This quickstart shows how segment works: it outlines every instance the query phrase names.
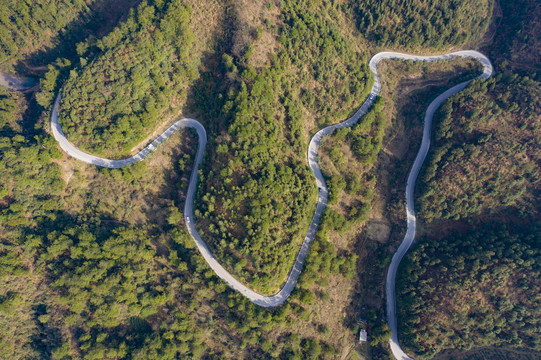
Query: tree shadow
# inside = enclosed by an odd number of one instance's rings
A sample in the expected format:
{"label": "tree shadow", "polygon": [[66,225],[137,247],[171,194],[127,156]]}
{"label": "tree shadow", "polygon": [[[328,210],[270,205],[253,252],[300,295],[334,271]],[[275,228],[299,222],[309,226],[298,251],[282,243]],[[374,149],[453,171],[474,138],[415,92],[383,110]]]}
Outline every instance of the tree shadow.
{"label": "tree shadow", "polygon": [[[222,123],[221,110],[225,102],[223,93],[229,88],[224,81],[224,70],[221,60],[222,54],[227,51],[229,40],[216,38],[212,41],[217,44],[213,50],[203,52],[201,62],[201,69],[208,69],[200,72],[200,77],[194,82],[189,91],[188,100],[182,111],[186,117],[192,117],[205,125],[207,136],[211,139],[220,131]],[[168,180],[160,192],[162,196],[170,198],[175,201],[178,207],[183,211],[188,182],[192,172],[197,146],[199,140],[196,132],[191,130],[185,135],[191,137],[187,144],[183,142],[181,147],[172,149],[171,158],[174,159],[172,168],[165,170],[165,176]],[[178,160],[185,154],[190,154],[190,159],[184,169],[179,169]],[[204,162],[208,159],[208,149],[205,153]],[[180,190],[178,185],[183,186]],[[174,200],[180,198],[180,201]]]}
{"label": "tree shadow", "polygon": [[28,55],[23,59],[18,61],[14,66],[16,72],[31,76],[37,76],[41,75],[47,71],[47,64],[51,63],[60,57],[69,59],[73,61],[78,56],[76,48],[77,44],[86,40],[92,37],[100,38],[106,35],[116,27],[119,22],[125,21],[130,10],[138,4],[141,0],[99,0],[89,6],[89,11],[82,14],[80,18],[74,20],[52,40],[54,45],[50,47],[42,49]]}
{"label": "tree shadow", "polygon": [[39,330],[31,336],[31,346],[41,354],[43,358],[52,358],[52,352],[61,342],[62,337],[60,329],[49,321],[46,321],[44,317],[50,317],[50,312],[45,304],[37,304],[32,307],[33,315],[33,320]]}
{"label": "tree shadow", "polygon": [[222,109],[227,99],[227,93],[231,88],[232,83],[226,78],[226,70],[222,60],[223,55],[231,52],[233,41],[236,15],[234,9],[225,10],[220,16],[222,17],[218,21],[220,25],[210,43],[214,44],[213,48],[203,53],[201,59],[201,67],[200,76],[193,84],[189,92],[188,100],[183,110],[184,114],[193,114],[205,127],[210,138],[219,133],[227,125],[223,115]]}
{"label": "tree shadow", "polygon": [[[211,159],[212,139],[226,128],[226,122],[223,116],[222,109],[226,101],[226,93],[231,88],[231,84],[226,78],[226,71],[222,61],[223,54],[230,51],[233,37],[232,25],[235,19],[235,13],[225,9],[218,21],[220,27],[215,33],[209,43],[215,44],[212,49],[203,52],[200,61],[200,75],[191,86],[188,91],[188,99],[182,110],[184,116],[193,118],[204,124],[208,138],[208,143],[205,152],[203,162],[199,169],[206,173],[207,165]],[[192,172],[199,139],[194,130],[183,135],[190,138],[179,147],[170,149],[170,156],[172,160],[172,166],[163,170],[165,182],[156,193],[148,196],[148,201],[157,196],[161,199],[171,200],[180,213],[184,213],[184,206],[189,180]],[[154,224],[160,224],[165,227],[169,226],[163,217],[163,212],[157,214],[149,207],[147,214]],[[185,154],[190,154],[189,158],[182,170],[179,162]],[[175,226],[184,226],[183,222]],[[197,203],[197,190],[195,203]]]}

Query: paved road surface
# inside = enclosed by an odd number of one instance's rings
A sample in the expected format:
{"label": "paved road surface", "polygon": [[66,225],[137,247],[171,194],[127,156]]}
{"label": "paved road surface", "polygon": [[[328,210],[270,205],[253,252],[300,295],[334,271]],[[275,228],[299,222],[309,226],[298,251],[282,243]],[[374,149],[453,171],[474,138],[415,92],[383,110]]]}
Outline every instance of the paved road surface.
{"label": "paved road surface", "polygon": [[[488,78],[492,73],[491,63],[485,56],[475,51],[461,51],[437,56],[419,56],[390,52],[382,52],[375,55],[370,61],[369,65],[375,79],[370,95],[354,115],[343,122],[323,128],[313,136],[308,147],[307,159],[316,181],[319,191],[317,206],[305,238],[286,282],[279,292],[272,296],[263,296],[248,288],[232,276],[215,258],[198,232],[193,219],[193,205],[198,177],[198,168],[202,161],[207,140],[205,128],[194,119],[184,119],[177,121],[148,146],[132,157],[121,160],[110,160],[88,154],[74,147],[67,139],[58,122],[58,108],[61,94],[57,95],[51,118],[52,133],[62,149],[68,154],[84,162],[110,168],[119,168],[143,160],[174,132],[182,127],[191,127],[197,131],[199,139],[198,149],[188,189],[184,214],[188,230],[204,258],[217,275],[232,288],[240,292],[255,304],[265,307],[275,307],[281,305],[294,289],[303,267],[304,261],[315,235],[328,198],[328,190],[317,161],[317,152],[320,141],[337,129],[354,125],[370,108],[382,88],[377,68],[379,61],[386,59],[399,59],[421,61],[433,61],[450,59],[454,57],[468,57],[480,61],[484,68],[481,78]],[[390,345],[396,359],[411,359],[400,348],[397,335],[396,302],[395,295],[395,281],[398,265],[412,243],[415,235],[415,219],[413,197],[415,182],[430,145],[430,132],[432,117],[435,111],[445,99],[462,90],[470,81],[466,81],[451,88],[436,98],[429,106],[426,112],[422,144],[409,175],[406,189],[407,233],[402,243],[393,257],[388,271],[386,288],[387,300],[387,317],[393,334]]]}
{"label": "paved road surface", "polygon": [[[394,255],[387,274],[386,289],[387,311],[387,317],[390,328],[393,334],[390,343],[391,349],[394,356],[397,360],[413,359],[406,355],[399,345],[397,327],[395,281],[399,264],[402,259],[414,240],[416,223],[414,208],[414,193],[416,181],[418,175],[429,149],[430,143],[431,126],[433,115],[442,102],[454,94],[465,88],[471,81],[471,80],[459,84],[449,89],[435,99],[428,107],[425,116],[422,143],[408,177],[406,191],[407,232],[403,241]],[[439,56],[415,56],[389,52],[378,53],[371,59],[370,64],[371,71],[375,74],[377,74],[377,63],[383,59],[402,59],[420,61],[432,61],[451,58],[456,56],[463,57],[469,57],[479,61],[483,66],[483,73],[478,77],[483,78],[488,78],[493,72],[492,66],[488,58],[478,52],[472,51],[461,51]],[[376,84],[373,86],[379,88],[379,75],[376,75]]]}

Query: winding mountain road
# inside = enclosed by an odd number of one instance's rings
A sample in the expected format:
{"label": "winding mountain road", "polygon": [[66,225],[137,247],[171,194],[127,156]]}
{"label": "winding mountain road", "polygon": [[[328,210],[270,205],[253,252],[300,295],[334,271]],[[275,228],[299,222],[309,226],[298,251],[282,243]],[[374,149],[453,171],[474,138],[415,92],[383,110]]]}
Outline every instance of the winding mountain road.
{"label": "winding mountain road", "polygon": [[[396,276],[399,264],[413,242],[415,237],[416,221],[414,207],[414,191],[417,178],[430,146],[431,130],[431,126],[434,113],[445,100],[454,94],[464,89],[472,80],[461,83],[447,90],[430,103],[425,113],[423,135],[421,145],[409,174],[406,189],[406,199],[407,229],[406,234],[401,244],[393,257],[387,273],[386,287],[387,317],[392,334],[390,345],[394,357],[398,360],[407,360],[412,358],[407,356],[399,345],[398,336],[396,309]],[[399,59],[421,61],[435,61],[459,56],[472,58],[480,62],[483,66],[483,73],[477,78],[487,78],[492,75],[493,70],[492,66],[488,58],[479,52],[473,51],[462,51],[438,56],[415,56],[396,53],[385,52],[376,54],[370,61],[370,65],[371,71],[376,75],[376,83],[379,87],[379,77],[377,74],[377,63],[382,59]]]}
{"label": "winding mountain road", "polygon": [[[483,64],[483,73],[478,77],[487,79],[492,73],[492,66],[488,58],[476,51],[461,51],[447,54],[434,56],[420,56],[389,52],[380,52],[370,59],[369,66],[375,80],[369,96],[355,114],[347,120],[320,130],[312,137],[308,148],[307,159],[319,189],[317,205],[308,230],[286,282],[277,294],[270,296],[262,296],[241,283],[217,261],[200,235],[193,220],[193,205],[198,179],[198,169],[203,159],[207,138],[206,131],[202,124],[193,119],[183,119],[174,123],[150,144],[134,156],[121,160],[111,160],[88,154],[78,149],[68,141],[58,121],[58,111],[61,94],[59,93],[55,102],[51,117],[51,129],[61,148],[69,155],[86,163],[109,168],[119,168],[143,160],[175,131],[185,127],[193,128],[197,131],[199,140],[197,153],[189,183],[184,212],[186,225],[199,250],[213,271],[231,287],[242,294],[255,304],[264,307],[275,307],[284,303],[296,285],[311,244],[314,238],[328,198],[328,190],[317,161],[318,146],[323,138],[329,135],[336,129],[353,126],[371,107],[381,88],[381,84],[377,68],[379,61],[387,59],[398,59],[430,62],[458,57],[472,58]],[[430,145],[430,134],[432,118],[435,111],[445,99],[462,90],[471,80],[454,86],[439,96],[429,105],[425,115],[422,143],[408,178],[406,190],[407,234],[394,256],[388,271],[386,287],[387,303],[387,315],[390,327],[393,333],[390,344],[394,356],[399,360],[410,359],[401,349],[398,341],[397,330],[395,283],[398,265],[414,240],[416,223],[415,218],[413,197],[416,180]]]}

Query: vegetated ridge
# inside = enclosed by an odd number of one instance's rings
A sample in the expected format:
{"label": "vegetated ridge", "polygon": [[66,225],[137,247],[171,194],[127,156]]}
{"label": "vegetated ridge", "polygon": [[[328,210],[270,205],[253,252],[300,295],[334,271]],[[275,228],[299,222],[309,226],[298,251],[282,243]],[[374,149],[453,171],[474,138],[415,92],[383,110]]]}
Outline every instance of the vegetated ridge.
{"label": "vegetated ridge", "polygon": [[[373,244],[362,234],[317,233],[299,283],[289,302],[272,313],[257,307],[226,286],[207,266],[184,229],[182,209],[196,143],[187,132],[176,133],[144,162],[120,169],[98,169],[63,157],[47,132],[49,111],[60,86],[80,64],[83,57],[89,63],[102,52],[96,45],[103,36],[103,21],[75,41],[54,40],[55,51],[48,51],[47,39],[39,44],[38,57],[23,55],[26,63],[49,69],[36,96],[46,111],[33,101],[33,95],[5,94],[8,104],[5,108],[7,121],[0,130],[0,275],[2,279],[0,306],[1,357],[10,358],[179,358],[340,358],[347,355],[358,333],[357,316],[367,319],[371,338],[370,356],[374,359],[389,359],[388,350],[375,344],[386,339],[380,297],[359,298],[356,289],[367,284],[366,275],[382,273],[391,244]],[[287,136],[289,124],[300,124],[294,138],[297,148],[277,141],[269,151],[277,152],[295,148],[301,166],[305,157],[304,149],[314,129],[346,117],[349,109],[356,108],[365,88],[362,81],[348,81],[368,76],[360,66],[367,63],[368,46],[382,46],[382,42],[374,38],[369,43],[356,22],[355,3],[316,1],[294,3],[287,11],[300,20],[284,40],[297,39],[299,45],[289,50],[288,57],[300,56],[293,67],[289,62],[281,63],[282,74],[303,82],[287,81],[268,110],[276,114],[277,133]],[[272,59],[283,47],[280,36],[290,25],[283,8],[272,1],[185,1],[181,3],[192,7],[189,26],[195,35],[191,54],[200,59],[198,79],[184,84],[191,104],[184,107],[178,102],[176,107],[201,120],[209,131],[209,163],[217,175],[235,156],[216,157],[216,139],[227,144],[231,108],[223,106],[241,90],[243,81],[250,92],[253,82],[245,76],[272,66]],[[534,54],[529,44],[507,40],[525,38],[536,30],[520,16],[515,28],[504,40],[516,51]],[[502,4],[521,11],[503,11],[507,14],[533,13],[527,1],[509,1]],[[488,46],[491,60],[510,57],[509,50]],[[524,75],[533,75],[528,64],[518,64],[527,57],[517,56],[506,68],[521,66]],[[331,47],[337,38],[343,38],[337,51],[353,52],[353,56],[335,56]],[[266,184],[256,172],[254,193]],[[399,14],[407,11],[408,4],[398,2]],[[55,21],[41,25],[54,33]],[[240,223],[245,213],[231,218],[231,223]],[[322,19],[334,27],[333,33],[321,24]],[[407,33],[427,35],[426,28]],[[415,47],[416,51],[433,52],[432,48]],[[281,110],[286,99],[292,111]],[[374,281],[375,294],[384,286]],[[357,304],[371,303],[367,312]],[[355,95],[355,87],[361,85],[361,96]],[[252,121],[260,121],[255,108]],[[364,260],[355,264],[356,253]],[[309,172],[305,185],[312,184]],[[239,259],[250,257],[231,253]],[[341,204],[344,192],[337,194]],[[234,170],[242,173],[242,164]],[[322,228],[330,228],[323,219]],[[448,7],[451,12],[462,7]],[[457,11],[450,18],[461,17]],[[276,275],[277,283],[285,277]],[[316,273],[318,278],[304,277]],[[303,66],[309,60],[314,66]]]}

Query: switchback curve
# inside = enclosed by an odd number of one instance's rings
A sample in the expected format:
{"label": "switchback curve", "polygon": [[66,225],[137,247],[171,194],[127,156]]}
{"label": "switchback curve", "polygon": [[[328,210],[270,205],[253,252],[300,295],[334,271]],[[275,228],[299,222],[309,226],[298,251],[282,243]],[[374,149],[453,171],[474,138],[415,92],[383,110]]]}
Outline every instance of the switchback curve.
{"label": "switchback curve", "polygon": [[[394,357],[398,360],[412,360],[400,347],[398,339],[397,317],[396,312],[396,276],[399,264],[413,242],[415,237],[416,221],[414,207],[414,191],[417,178],[430,147],[431,129],[432,120],[435,112],[446,99],[464,89],[472,80],[468,80],[457,85],[447,90],[430,103],[425,113],[423,133],[421,145],[411,169],[408,177],[406,189],[406,202],[407,228],[406,235],[393,257],[387,273],[386,286],[387,318],[392,334],[390,341],[390,346]],[[438,56],[417,56],[388,52],[378,53],[370,60],[370,67],[376,78],[376,82],[379,87],[379,77],[377,74],[377,63],[383,59],[398,59],[420,61],[433,61],[447,59],[454,57],[467,57],[472,58],[480,62],[483,66],[483,73],[478,78],[487,78],[492,75],[493,69],[489,59],[481,53],[474,51],[461,51]]]}
{"label": "switchback curve", "polygon": [[[487,57],[476,51],[460,51],[447,54],[432,56],[420,56],[391,52],[380,52],[370,59],[369,66],[375,80],[369,96],[355,114],[345,121],[321,129],[312,137],[308,148],[307,159],[319,189],[317,205],[311,222],[292,269],[284,285],[277,294],[270,296],[263,296],[245,286],[236,279],[217,261],[200,235],[193,221],[193,205],[198,177],[198,169],[203,159],[207,138],[204,126],[194,119],[179,119],[150,144],[134,156],[121,160],[111,160],[88,154],[78,149],[68,141],[58,121],[58,110],[61,94],[59,93],[55,102],[51,117],[51,129],[60,146],[68,155],[87,163],[109,168],[119,168],[143,160],[175,131],[183,127],[193,128],[197,131],[199,140],[197,153],[189,183],[184,212],[185,220],[189,232],[202,255],[214,272],[232,288],[242,294],[257,305],[270,308],[278,306],[284,303],[296,285],[311,244],[314,238],[322,215],[328,201],[328,190],[317,161],[317,153],[319,144],[324,137],[329,135],[336,129],[353,126],[370,108],[382,88],[377,68],[379,61],[387,59],[398,59],[430,62],[458,57],[472,58],[483,64],[483,73],[478,77],[487,79],[492,73],[492,65]],[[398,342],[397,331],[395,282],[398,265],[414,240],[416,223],[415,218],[413,196],[416,179],[429,149],[431,123],[435,110],[450,96],[460,91],[472,80],[454,86],[440,95],[429,105],[425,116],[422,143],[408,178],[406,192],[407,234],[394,256],[388,271],[386,287],[387,303],[387,315],[390,327],[393,333],[390,344],[394,356],[399,360],[410,359],[401,349]]]}

